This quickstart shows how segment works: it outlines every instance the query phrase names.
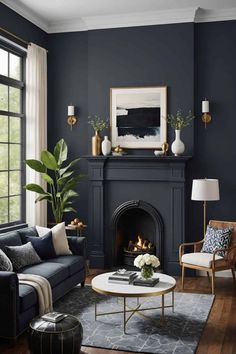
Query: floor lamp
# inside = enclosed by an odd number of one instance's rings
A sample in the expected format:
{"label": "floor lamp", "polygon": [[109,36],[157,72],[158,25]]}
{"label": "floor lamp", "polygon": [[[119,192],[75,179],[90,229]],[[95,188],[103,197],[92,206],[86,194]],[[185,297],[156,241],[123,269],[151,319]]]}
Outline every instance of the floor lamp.
{"label": "floor lamp", "polygon": [[205,238],[206,226],[206,211],[207,201],[215,201],[220,199],[219,192],[219,183],[218,179],[209,179],[205,178],[207,179],[194,179],[192,185],[192,191],[191,200],[199,201],[203,201],[204,222],[204,236]]}

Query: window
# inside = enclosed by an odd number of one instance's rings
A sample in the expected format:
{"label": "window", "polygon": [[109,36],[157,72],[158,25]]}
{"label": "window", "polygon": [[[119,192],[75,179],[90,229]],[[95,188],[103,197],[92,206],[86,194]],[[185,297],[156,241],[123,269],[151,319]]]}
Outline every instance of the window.
{"label": "window", "polygon": [[24,154],[24,125],[24,83],[23,79],[24,75],[24,54],[11,49],[0,43],[0,227],[21,223],[25,217],[25,212],[22,207],[24,204],[24,195],[22,186],[25,182],[25,168],[22,162]]}

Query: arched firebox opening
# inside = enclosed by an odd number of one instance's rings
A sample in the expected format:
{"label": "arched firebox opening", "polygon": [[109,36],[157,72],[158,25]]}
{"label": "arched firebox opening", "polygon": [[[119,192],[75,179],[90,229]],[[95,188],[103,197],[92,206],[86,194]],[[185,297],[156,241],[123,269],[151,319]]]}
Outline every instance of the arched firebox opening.
{"label": "arched firebox opening", "polygon": [[162,266],[163,264],[163,221],[158,211],[150,204],[141,200],[131,200],[120,205],[114,212],[112,218],[113,252],[113,266],[126,267],[133,267],[133,261],[137,255],[146,253],[155,254],[160,260]]}

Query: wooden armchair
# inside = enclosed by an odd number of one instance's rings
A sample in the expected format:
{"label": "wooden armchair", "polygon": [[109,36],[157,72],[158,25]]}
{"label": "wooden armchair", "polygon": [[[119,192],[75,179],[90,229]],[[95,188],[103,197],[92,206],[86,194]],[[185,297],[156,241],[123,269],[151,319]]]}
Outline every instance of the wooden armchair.
{"label": "wooden armchair", "polygon": [[[224,270],[231,269],[233,278],[235,281],[235,273],[236,251],[236,222],[211,220],[209,222],[209,226],[217,228],[224,228],[231,227],[233,228],[229,245],[227,249],[219,249],[215,250],[212,254],[208,253],[200,253],[204,240],[198,241],[199,242],[185,243],[181,244],[179,248],[179,261],[182,268],[182,288],[184,288],[184,284],[185,268],[187,268],[206,271],[209,278],[209,272],[211,275],[212,295],[215,291],[215,272]],[[185,253],[186,247],[193,247],[193,253]],[[225,251],[224,257],[218,255],[219,251],[223,251],[221,250]]]}

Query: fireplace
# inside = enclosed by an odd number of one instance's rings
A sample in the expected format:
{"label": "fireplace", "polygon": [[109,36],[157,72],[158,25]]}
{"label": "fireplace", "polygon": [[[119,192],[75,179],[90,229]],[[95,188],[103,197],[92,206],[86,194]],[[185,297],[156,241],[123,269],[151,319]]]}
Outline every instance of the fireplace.
{"label": "fireplace", "polygon": [[129,246],[129,241],[134,242],[139,234],[155,246],[154,252],[160,259],[162,268],[165,273],[175,275],[180,274],[179,258],[178,251],[179,245],[185,241],[185,167],[189,157],[185,156],[168,156],[159,158],[152,156],[125,155],[120,157],[108,156],[87,157],[89,176],[89,213],[87,243],[87,250],[91,268],[111,268],[115,266],[123,266],[124,262],[123,250]]}
{"label": "fireplace", "polygon": [[163,256],[162,254],[163,224],[161,216],[155,208],[150,204],[141,200],[132,200],[121,204],[114,212],[112,216],[112,237],[115,241],[114,246],[113,266],[132,267],[134,259],[137,255],[147,253],[156,255],[160,259],[161,265]]}

